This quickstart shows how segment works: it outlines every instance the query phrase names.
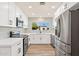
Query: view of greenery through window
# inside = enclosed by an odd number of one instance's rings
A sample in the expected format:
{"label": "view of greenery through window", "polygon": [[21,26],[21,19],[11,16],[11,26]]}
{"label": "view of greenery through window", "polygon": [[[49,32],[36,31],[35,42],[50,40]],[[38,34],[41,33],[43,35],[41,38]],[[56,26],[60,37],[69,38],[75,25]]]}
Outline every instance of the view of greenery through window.
{"label": "view of greenery through window", "polygon": [[32,30],[36,30],[40,28],[41,27],[45,27],[43,26],[48,27],[48,22],[33,22],[32,25]]}

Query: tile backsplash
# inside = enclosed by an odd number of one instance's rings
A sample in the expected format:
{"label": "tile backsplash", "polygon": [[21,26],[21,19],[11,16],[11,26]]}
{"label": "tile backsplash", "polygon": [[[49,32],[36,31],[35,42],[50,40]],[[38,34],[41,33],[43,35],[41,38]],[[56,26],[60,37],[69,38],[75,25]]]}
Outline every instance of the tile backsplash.
{"label": "tile backsplash", "polygon": [[9,36],[9,34],[10,28],[2,27],[0,27],[0,39],[4,38],[8,38]]}
{"label": "tile backsplash", "polygon": [[0,27],[0,40],[3,39],[9,38],[9,32],[12,31],[18,31],[23,32],[24,29],[20,28],[16,28],[4,27]]}

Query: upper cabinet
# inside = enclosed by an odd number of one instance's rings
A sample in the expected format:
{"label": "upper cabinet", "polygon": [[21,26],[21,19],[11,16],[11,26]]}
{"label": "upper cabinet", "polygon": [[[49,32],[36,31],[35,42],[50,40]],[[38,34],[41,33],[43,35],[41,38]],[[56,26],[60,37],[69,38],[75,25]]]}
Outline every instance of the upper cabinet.
{"label": "upper cabinet", "polygon": [[18,17],[20,21],[21,19],[23,22],[23,28],[27,28],[28,26],[28,18],[22,10],[17,6],[16,7],[16,17]]}
{"label": "upper cabinet", "polygon": [[6,2],[1,2],[0,5],[0,26],[8,26],[9,25],[8,14],[9,16],[8,7],[8,3]]}
{"label": "upper cabinet", "polygon": [[17,6],[16,5],[14,2],[1,2],[0,5],[0,26],[14,27],[16,27],[16,17],[17,17],[21,18],[19,19],[23,21],[23,28],[27,28],[28,26],[28,19],[26,15],[24,14],[23,10],[22,10]]}
{"label": "upper cabinet", "polygon": [[76,4],[78,3],[76,2],[66,2],[62,3],[62,4],[58,9],[55,14],[55,19],[57,17],[69,9]]}
{"label": "upper cabinet", "polygon": [[8,5],[9,12],[8,10],[9,14],[8,16],[9,18],[9,25],[12,27],[16,27],[16,17],[15,12],[16,14],[16,8],[14,7],[16,7],[15,3],[11,2],[9,2]]}
{"label": "upper cabinet", "polygon": [[26,15],[24,14],[23,13],[23,18],[22,18],[24,22],[23,27],[24,28],[28,28],[28,19]]}

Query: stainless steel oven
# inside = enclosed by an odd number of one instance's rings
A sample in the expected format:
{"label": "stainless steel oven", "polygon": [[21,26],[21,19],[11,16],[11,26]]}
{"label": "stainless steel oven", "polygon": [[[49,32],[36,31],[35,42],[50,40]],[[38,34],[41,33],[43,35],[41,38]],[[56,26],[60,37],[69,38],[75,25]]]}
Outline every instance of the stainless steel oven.
{"label": "stainless steel oven", "polygon": [[24,36],[23,43],[23,56],[25,56],[27,52],[28,46],[28,36]]}

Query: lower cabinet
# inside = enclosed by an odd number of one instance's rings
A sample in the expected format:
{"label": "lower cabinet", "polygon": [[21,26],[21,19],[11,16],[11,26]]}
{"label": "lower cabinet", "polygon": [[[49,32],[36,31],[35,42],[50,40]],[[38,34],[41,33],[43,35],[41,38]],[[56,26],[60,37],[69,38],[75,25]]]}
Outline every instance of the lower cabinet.
{"label": "lower cabinet", "polygon": [[10,56],[11,54],[11,48],[9,47],[0,47],[0,56]]}
{"label": "lower cabinet", "polygon": [[18,42],[18,43],[11,46],[0,46],[0,56],[22,56],[23,54],[23,45],[22,41],[20,42]]}
{"label": "lower cabinet", "polygon": [[51,44],[54,48],[55,46],[55,35],[51,35]]}
{"label": "lower cabinet", "polygon": [[41,43],[40,36],[41,35],[36,34],[38,35],[34,34],[31,34],[30,37],[30,44],[40,44]]}
{"label": "lower cabinet", "polygon": [[50,44],[50,40],[51,40],[50,34],[30,34],[30,38],[29,36],[30,40],[30,44]]}
{"label": "lower cabinet", "polygon": [[40,37],[41,44],[50,44],[51,42],[50,41],[51,39],[50,34],[41,34]]}
{"label": "lower cabinet", "polygon": [[23,43],[19,43],[15,45],[11,48],[11,55],[14,56],[22,56],[23,54]]}

